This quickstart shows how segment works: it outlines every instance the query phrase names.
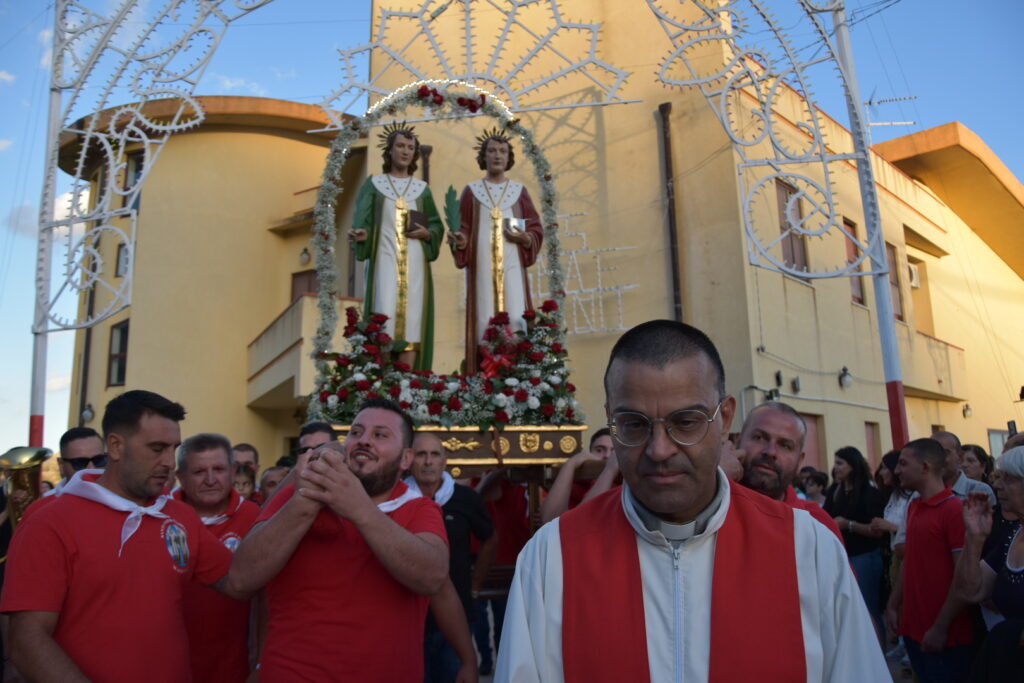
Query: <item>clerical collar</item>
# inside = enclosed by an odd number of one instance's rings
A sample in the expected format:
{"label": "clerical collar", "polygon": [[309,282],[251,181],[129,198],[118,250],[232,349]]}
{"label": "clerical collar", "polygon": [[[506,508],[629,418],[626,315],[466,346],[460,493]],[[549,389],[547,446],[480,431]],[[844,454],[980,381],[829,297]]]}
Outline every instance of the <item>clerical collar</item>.
{"label": "clerical collar", "polygon": [[723,483],[716,479],[717,489],[715,496],[706,508],[701,511],[692,521],[680,524],[668,522],[657,516],[636,499],[635,495],[626,487],[626,499],[631,505],[646,529],[651,532],[660,532],[669,542],[678,543],[689,539],[706,531],[709,522],[720,507],[725,495]]}

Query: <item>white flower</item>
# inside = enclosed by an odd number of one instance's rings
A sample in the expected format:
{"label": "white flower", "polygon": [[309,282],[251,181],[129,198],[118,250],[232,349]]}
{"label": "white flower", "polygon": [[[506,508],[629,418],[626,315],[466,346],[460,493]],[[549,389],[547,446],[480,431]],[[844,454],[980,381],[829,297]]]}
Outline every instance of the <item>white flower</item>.
{"label": "white flower", "polygon": [[537,387],[539,391],[544,392],[549,392],[551,388],[551,386],[546,382],[541,382]]}
{"label": "white flower", "polygon": [[510,378],[505,379],[505,382],[506,386],[513,387],[517,386],[519,384],[519,380],[513,377],[508,377]]}
{"label": "white flower", "polygon": [[558,398],[555,404],[557,409],[561,410],[565,408],[567,403],[565,399],[563,398]]}
{"label": "white flower", "polygon": [[460,386],[459,382],[450,382],[446,384],[447,390],[451,392],[455,392],[459,390]]}
{"label": "white flower", "polygon": [[530,376],[536,378],[540,378],[541,376],[541,371],[539,370],[532,370],[530,374]]}
{"label": "white flower", "polygon": [[408,388],[410,384],[409,379],[404,379],[400,380],[400,386],[404,389],[408,389]]}
{"label": "white flower", "polygon": [[413,396],[410,390],[404,390],[400,393],[399,400],[400,402],[413,403]]}
{"label": "white flower", "polygon": [[558,386],[561,382],[561,378],[557,375],[553,375],[548,378],[549,383],[554,386]]}
{"label": "white flower", "polygon": [[420,420],[426,420],[430,417],[428,409],[426,405],[420,404],[413,409],[414,417]]}
{"label": "white flower", "polygon": [[353,374],[352,379],[356,381],[362,381],[367,379],[366,375],[358,372]]}
{"label": "white flower", "polygon": [[540,406],[540,402],[538,398],[534,396],[530,396],[527,400],[527,406],[531,409],[538,409]]}
{"label": "white flower", "polygon": [[327,399],[327,405],[329,408],[333,408],[337,406],[339,399],[336,394],[330,394]]}
{"label": "white flower", "polygon": [[495,394],[492,400],[495,405],[500,408],[506,407],[508,401],[506,396],[503,394]]}

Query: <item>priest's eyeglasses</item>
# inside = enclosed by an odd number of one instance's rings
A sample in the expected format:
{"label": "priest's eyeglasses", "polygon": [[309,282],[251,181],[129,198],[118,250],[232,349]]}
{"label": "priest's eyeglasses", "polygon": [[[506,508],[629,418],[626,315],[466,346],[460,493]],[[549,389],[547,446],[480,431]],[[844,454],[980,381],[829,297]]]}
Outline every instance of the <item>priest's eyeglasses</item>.
{"label": "priest's eyeglasses", "polygon": [[624,446],[636,447],[643,445],[651,438],[654,423],[664,423],[668,436],[679,446],[690,446],[701,442],[707,435],[710,425],[718,417],[722,404],[721,400],[712,415],[708,416],[704,411],[693,409],[678,410],[663,418],[653,419],[641,413],[625,411],[616,413],[608,423],[613,438]]}

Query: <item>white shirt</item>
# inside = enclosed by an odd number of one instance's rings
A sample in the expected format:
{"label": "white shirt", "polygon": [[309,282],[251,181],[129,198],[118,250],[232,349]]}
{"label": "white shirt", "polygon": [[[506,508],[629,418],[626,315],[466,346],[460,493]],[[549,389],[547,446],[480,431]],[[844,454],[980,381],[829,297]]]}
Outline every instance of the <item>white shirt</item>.
{"label": "white shirt", "polygon": [[[719,488],[725,490],[720,507],[711,517],[704,532],[673,545],[660,531],[651,532],[644,526],[630,500],[628,489],[623,485],[623,506],[635,531],[643,584],[646,633],[652,683],[674,681],[692,683],[707,682],[710,655],[711,588],[717,532],[725,520],[729,505],[729,484],[724,472],[718,470]],[[844,550],[833,533],[803,510],[794,510],[795,550],[808,681],[855,682],[892,680]],[[509,597],[495,677],[496,683],[557,682],[564,682],[561,645],[563,575],[558,519],[542,527],[520,553]],[[600,599],[600,591],[616,586],[614,579],[603,586],[594,586],[595,599]],[[750,567],[750,580],[758,581],[757,567]],[[737,655],[742,657],[742,638],[737,638]],[[677,617],[683,628],[676,630]]]}

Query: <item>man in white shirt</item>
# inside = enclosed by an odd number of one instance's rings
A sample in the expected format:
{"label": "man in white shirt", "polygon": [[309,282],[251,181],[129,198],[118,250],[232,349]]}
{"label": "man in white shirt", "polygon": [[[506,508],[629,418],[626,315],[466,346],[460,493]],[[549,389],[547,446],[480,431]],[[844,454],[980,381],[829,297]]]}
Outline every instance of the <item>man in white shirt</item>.
{"label": "man in white shirt", "polygon": [[717,464],[735,409],[735,399],[725,393],[724,372],[716,348],[702,332],[681,322],[653,321],[630,330],[615,344],[605,376],[606,409],[624,484],[544,526],[520,553],[508,606],[495,681],[736,681],[740,680],[879,681],[890,677],[843,549],[835,536],[805,513],[731,483]]}

